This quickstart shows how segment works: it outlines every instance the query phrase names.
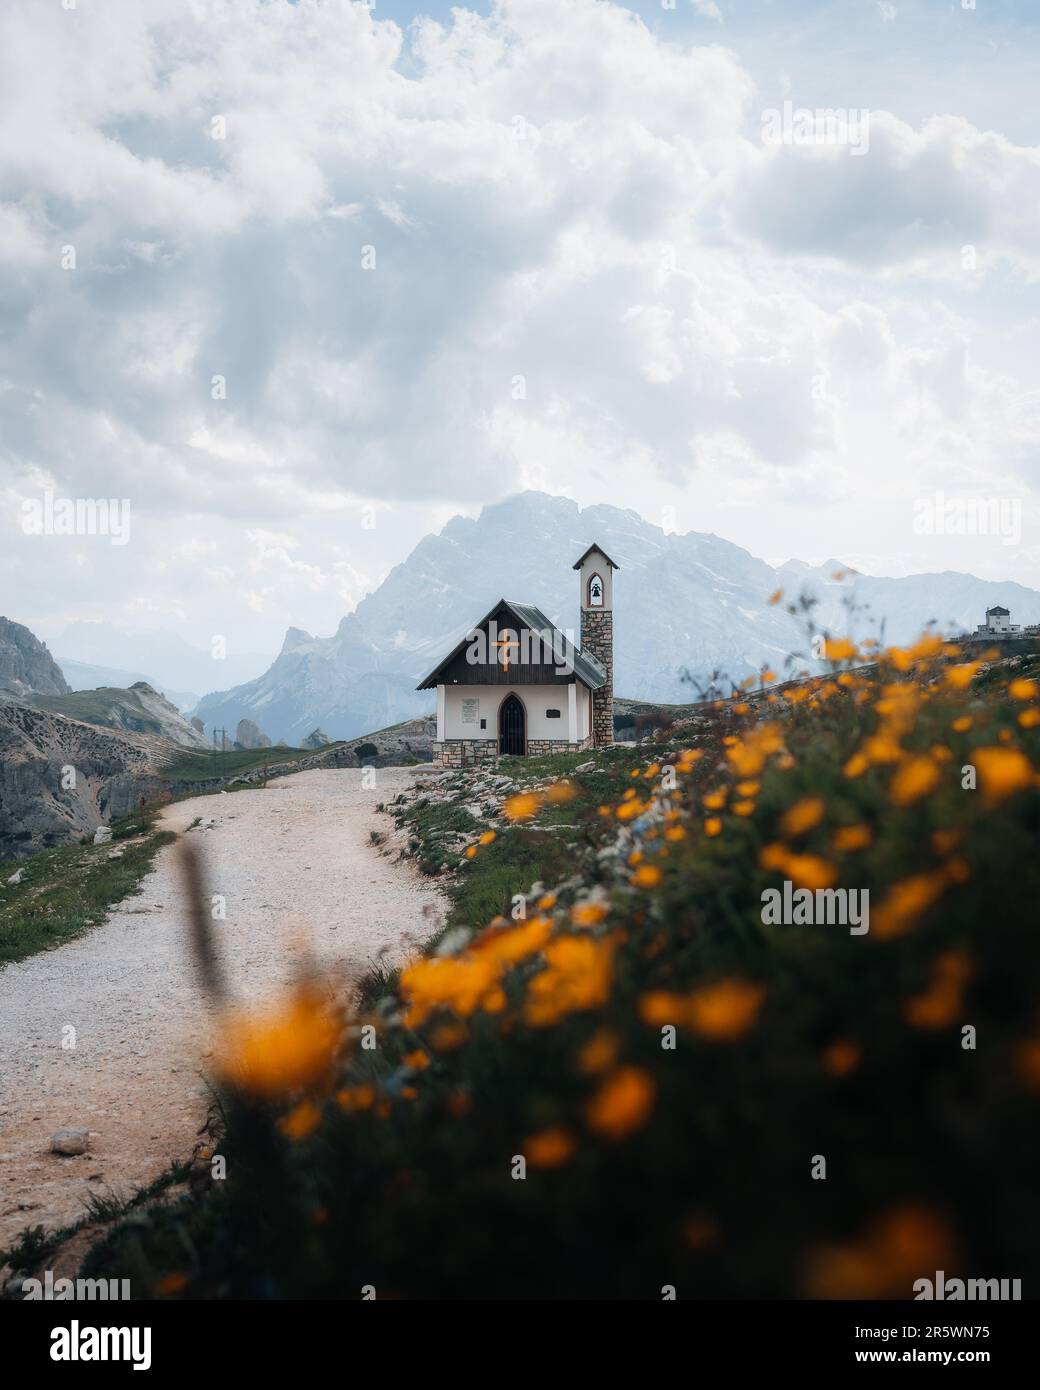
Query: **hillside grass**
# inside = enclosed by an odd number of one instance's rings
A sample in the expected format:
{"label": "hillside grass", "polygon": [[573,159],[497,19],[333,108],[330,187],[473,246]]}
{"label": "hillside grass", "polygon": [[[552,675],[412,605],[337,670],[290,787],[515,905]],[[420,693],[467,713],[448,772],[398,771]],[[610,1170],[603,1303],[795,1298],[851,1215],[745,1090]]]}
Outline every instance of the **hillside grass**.
{"label": "hillside grass", "polygon": [[[751,699],[738,693],[665,747],[609,751],[573,764],[527,765],[496,805],[472,814],[474,780],[460,777],[441,805],[399,804],[422,853],[452,854],[451,931],[402,972],[386,972],[344,1031],[332,1025],[321,990],[304,982],[275,1009],[230,1022],[219,1050],[228,1174],[197,1200],[143,1214],[111,1231],[83,1267],[162,1297],[347,1297],[537,1297],[706,1297],[911,1298],[918,1277],[1020,1277],[1027,1297],[1040,1287],[1040,1192],[1034,1174],[1040,1134],[1040,855],[1040,691],[1033,665],[981,664],[931,636],[860,671],[850,642],[833,645],[831,674]],[[765,921],[762,894],[785,883],[812,892],[833,887],[869,893],[869,930]]]}
{"label": "hillside grass", "polygon": [[[390,809],[398,823],[409,831],[409,846],[421,870],[429,875],[452,874],[444,886],[451,903],[444,930],[477,928],[498,914],[510,913],[515,895],[525,892],[537,879],[550,883],[566,876],[603,841],[604,822],[598,811],[604,801],[621,794],[628,783],[632,757],[630,749],[600,750],[594,759],[588,751],[526,758],[502,757],[496,766],[499,775],[510,780],[510,794],[565,779],[573,794],[564,802],[540,804],[537,815],[525,823],[503,824],[498,814],[503,796],[485,797],[484,815],[478,819],[472,813],[471,777],[465,772],[454,774],[447,787],[453,794],[443,801],[441,789],[411,800],[402,795]],[[494,818],[498,824],[493,842],[468,856],[467,850]],[[591,765],[586,776],[574,776],[576,768]],[[362,992],[372,993],[366,981]]]}
{"label": "hillside grass", "polygon": [[[112,822],[113,840],[106,844],[81,843],[43,851],[31,857],[0,864],[0,964],[14,962],[68,941],[100,922],[112,906],[137,892],[159,849],[176,837],[155,827],[156,812],[136,812]],[[22,876],[18,885],[10,885],[7,880],[20,870]]]}
{"label": "hillside grass", "polygon": [[325,750],[291,748],[283,744],[261,749],[216,751],[185,751],[163,766],[161,775],[175,791],[178,783],[194,783],[220,779],[229,779],[274,764],[295,763]]}
{"label": "hillside grass", "polygon": [[133,710],[140,726],[140,731],[162,736],[163,732],[161,722],[145,710],[132,690],[110,687],[100,687],[94,690],[73,692],[58,696],[35,695],[31,698],[33,706],[42,710],[118,731],[125,731],[125,726],[111,721],[110,710],[114,702],[126,709]]}

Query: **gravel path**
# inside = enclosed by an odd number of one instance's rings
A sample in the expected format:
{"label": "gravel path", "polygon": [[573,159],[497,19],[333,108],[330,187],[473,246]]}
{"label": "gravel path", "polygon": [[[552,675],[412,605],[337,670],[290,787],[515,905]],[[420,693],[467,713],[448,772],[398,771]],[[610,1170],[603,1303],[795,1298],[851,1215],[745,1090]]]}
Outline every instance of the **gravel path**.
{"label": "gravel path", "polygon": [[[175,845],[163,848],[140,890],[83,937],[26,961],[0,968],[0,1248],[29,1225],[57,1226],[80,1218],[90,1192],[129,1194],[161,1172],[173,1157],[188,1157],[205,1114],[209,1025],[188,948]],[[444,912],[444,898],[419,872],[379,854],[370,841],[370,830],[391,831],[394,824],[375,809],[412,782],[414,769],[378,768],[376,789],[361,788],[361,769],[313,770],[271,782],[267,788],[193,799],[166,808],[165,828],[183,832],[197,816],[214,825],[190,831],[205,852],[210,892],[226,898],[226,920],[215,925],[232,989],[239,998],[262,998],[292,980],[300,943],[306,942],[337,989],[381,958],[396,964],[437,928]],[[91,1130],[90,1151],[77,1158],[50,1154],[49,1136],[62,1126]],[[75,1049],[63,1045],[68,1026],[75,1028]]]}

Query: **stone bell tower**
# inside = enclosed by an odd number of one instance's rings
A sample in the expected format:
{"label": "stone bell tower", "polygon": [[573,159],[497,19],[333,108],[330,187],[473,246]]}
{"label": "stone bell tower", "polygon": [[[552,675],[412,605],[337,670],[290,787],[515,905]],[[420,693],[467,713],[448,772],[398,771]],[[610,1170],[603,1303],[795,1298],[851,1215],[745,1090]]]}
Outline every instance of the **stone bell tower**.
{"label": "stone bell tower", "polygon": [[619,568],[599,546],[593,543],[572,567],[579,572],[580,592],[580,647],[600,660],[608,673],[605,686],[592,692],[592,733],[594,746],[608,746],[614,743],[613,714],[613,618],[612,573]]}

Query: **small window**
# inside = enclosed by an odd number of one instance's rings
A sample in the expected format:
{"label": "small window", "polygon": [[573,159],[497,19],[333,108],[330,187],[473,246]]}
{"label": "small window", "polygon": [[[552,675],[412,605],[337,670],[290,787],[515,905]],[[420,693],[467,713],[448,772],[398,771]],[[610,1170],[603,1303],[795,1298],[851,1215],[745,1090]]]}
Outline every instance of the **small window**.
{"label": "small window", "polygon": [[558,709],[546,709],[546,718],[553,719],[557,719],[561,717],[561,711]]}
{"label": "small window", "polygon": [[487,724],[486,718],[480,718],[480,727],[482,730],[486,730]]}

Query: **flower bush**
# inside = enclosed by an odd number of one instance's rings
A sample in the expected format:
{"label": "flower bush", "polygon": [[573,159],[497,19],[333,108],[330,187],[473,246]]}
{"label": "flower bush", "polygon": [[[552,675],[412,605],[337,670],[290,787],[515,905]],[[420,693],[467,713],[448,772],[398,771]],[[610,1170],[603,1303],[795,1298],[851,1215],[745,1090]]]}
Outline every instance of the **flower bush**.
{"label": "flower bush", "polygon": [[[370,983],[344,1032],[305,995],[271,1020],[230,1026],[224,1047],[227,1179],[112,1230],[86,1265],[164,1297],[357,1297],[370,1285],[380,1297],[657,1297],[667,1283],[681,1296],[911,1297],[913,1280],[934,1273],[1021,1278],[1027,1292],[1040,1289],[1040,1194],[1035,1177],[1040,1108],[1040,733],[1037,655],[967,654],[929,633],[912,647],[867,651],[844,638],[827,643],[828,672],[784,686],[742,690],[673,727],[666,742],[564,759],[512,794],[453,860],[456,907],[448,936],[396,975]],[[870,894],[869,932],[854,936],[838,925],[766,925],[761,895],[785,881],[813,893],[841,889]]]}

